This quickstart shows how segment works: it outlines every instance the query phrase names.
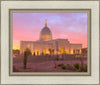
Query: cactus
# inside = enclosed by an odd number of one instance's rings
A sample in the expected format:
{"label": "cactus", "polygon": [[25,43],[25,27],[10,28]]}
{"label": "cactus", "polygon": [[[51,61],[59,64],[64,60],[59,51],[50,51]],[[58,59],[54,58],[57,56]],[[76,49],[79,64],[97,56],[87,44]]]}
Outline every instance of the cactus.
{"label": "cactus", "polygon": [[24,69],[26,69],[27,61],[27,52],[25,50],[24,55]]}
{"label": "cactus", "polygon": [[29,48],[26,48],[25,52],[24,53],[24,69],[26,69],[27,63],[27,58],[30,54],[31,56],[31,52]]}

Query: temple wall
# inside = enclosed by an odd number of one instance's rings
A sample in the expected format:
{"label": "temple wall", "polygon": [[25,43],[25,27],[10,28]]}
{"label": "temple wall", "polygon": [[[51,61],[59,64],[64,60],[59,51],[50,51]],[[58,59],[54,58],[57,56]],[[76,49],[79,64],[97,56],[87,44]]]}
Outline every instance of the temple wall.
{"label": "temple wall", "polygon": [[76,50],[81,50],[82,48],[82,44],[70,44],[68,40],[66,39],[58,39],[50,41],[47,42],[35,41],[36,42],[32,41],[21,41],[20,44],[20,52],[21,54],[24,53],[25,49],[28,48],[30,49],[32,54],[34,54],[34,51],[36,55],[39,55],[43,53],[46,54],[50,54],[50,50],[54,50],[53,53],[54,54],[58,54],[56,53],[61,54],[65,53],[68,54],[73,54],[73,50],[78,51]]}
{"label": "temple wall", "polygon": [[43,43],[39,42],[25,41],[21,41],[20,44],[20,53],[23,54],[26,48],[29,48],[30,49],[32,54],[35,52],[36,55],[38,51],[38,54],[40,54],[44,51],[46,52],[44,53],[49,53],[49,49],[52,49],[53,48],[53,44],[51,43]]}
{"label": "temple wall", "polygon": [[70,53],[73,54],[74,49],[75,51],[79,50],[79,54],[80,52],[81,54],[82,44],[70,44]]}

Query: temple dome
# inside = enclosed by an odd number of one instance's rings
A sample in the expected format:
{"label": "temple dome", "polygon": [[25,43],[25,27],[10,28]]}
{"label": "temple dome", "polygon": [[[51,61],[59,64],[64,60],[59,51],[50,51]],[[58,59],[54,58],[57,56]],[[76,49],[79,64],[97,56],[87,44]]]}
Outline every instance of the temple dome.
{"label": "temple dome", "polygon": [[40,35],[40,40],[47,41],[52,40],[52,33],[48,27],[47,26],[47,20],[45,20],[45,27],[41,30]]}
{"label": "temple dome", "polygon": [[45,34],[51,35],[52,34],[49,28],[48,27],[44,27],[41,31],[40,34],[43,35],[47,35]]}

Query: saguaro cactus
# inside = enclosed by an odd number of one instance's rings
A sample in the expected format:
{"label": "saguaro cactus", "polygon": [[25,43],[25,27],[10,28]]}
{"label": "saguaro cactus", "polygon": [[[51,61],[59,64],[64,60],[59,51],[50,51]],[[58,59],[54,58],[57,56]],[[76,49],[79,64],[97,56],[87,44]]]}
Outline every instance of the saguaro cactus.
{"label": "saguaro cactus", "polygon": [[27,51],[25,51],[24,54],[24,69],[26,69],[27,61]]}
{"label": "saguaro cactus", "polygon": [[29,48],[26,48],[25,52],[24,53],[24,69],[26,69],[27,63],[27,58],[30,54],[31,56],[31,52]]}

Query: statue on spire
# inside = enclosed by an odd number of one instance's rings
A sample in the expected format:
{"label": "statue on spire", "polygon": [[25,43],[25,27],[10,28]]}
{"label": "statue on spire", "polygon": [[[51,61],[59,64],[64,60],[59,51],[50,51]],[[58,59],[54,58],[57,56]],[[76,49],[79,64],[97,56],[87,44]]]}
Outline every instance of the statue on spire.
{"label": "statue on spire", "polygon": [[45,27],[47,27],[47,19],[45,19]]}

